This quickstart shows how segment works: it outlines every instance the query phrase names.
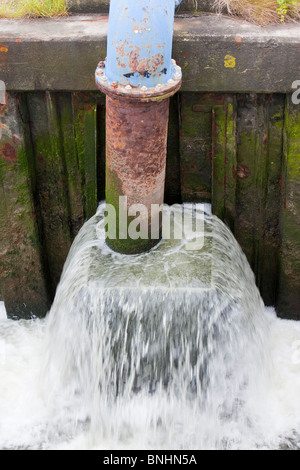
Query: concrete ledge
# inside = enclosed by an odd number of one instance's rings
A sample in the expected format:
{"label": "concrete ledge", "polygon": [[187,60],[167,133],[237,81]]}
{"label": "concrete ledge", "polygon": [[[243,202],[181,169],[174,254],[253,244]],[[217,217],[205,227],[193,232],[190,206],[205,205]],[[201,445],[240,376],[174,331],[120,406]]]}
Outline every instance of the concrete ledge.
{"label": "concrete ledge", "polygon": [[110,0],[66,0],[66,5],[69,11],[73,13],[104,13],[102,12],[108,13],[109,9]]}
{"label": "concrete ledge", "polygon": [[[292,91],[292,83],[296,80],[300,80],[300,63],[299,59],[300,43],[299,24],[277,25],[273,27],[259,27],[246,22],[212,14],[178,16],[175,21],[174,48],[173,56],[182,67],[184,77],[182,91],[215,92],[229,92],[288,93]],[[94,71],[99,60],[105,58],[108,16],[92,15],[72,16],[65,18],[29,20],[0,20],[0,80],[4,81],[8,90],[28,91],[39,90],[96,90],[94,82]]]}
{"label": "concrete ledge", "polygon": [[[110,0],[66,0],[66,4],[69,12],[74,13],[107,13],[109,10]],[[189,11],[193,12],[198,11],[213,11],[212,5],[210,0],[183,0],[179,7],[175,10],[178,12]]]}

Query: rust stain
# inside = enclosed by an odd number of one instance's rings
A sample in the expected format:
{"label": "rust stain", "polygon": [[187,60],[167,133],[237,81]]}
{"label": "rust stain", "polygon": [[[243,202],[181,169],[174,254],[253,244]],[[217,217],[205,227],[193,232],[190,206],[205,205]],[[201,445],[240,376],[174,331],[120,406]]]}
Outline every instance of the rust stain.
{"label": "rust stain", "polygon": [[102,16],[100,17],[99,17],[95,19],[90,19],[82,20],[80,21],[87,22],[91,22],[104,21],[108,21],[108,16]]}
{"label": "rust stain", "polygon": [[235,165],[233,165],[232,168],[232,175],[235,182],[237,175],[237,169]]}
{"label": "rust stain", "polygon": [[147,71],[150,75],[156,72],[159,67],[163,65],[164,61],[164,56],[160,54],[156,54],[147,59],[146,58],[140,59],[138,64],[137,71],[140,73]]}
{"label": "rust stain", "polygon": [[282,171],[281,173],[279,182],[280,188],[280,194],[283,195],[284,195],[285,191],[285,181],[284,176]]}
{"label": "rust stain", "polygon": [[139,60],[137,66],[136,71],[140,73],[148,71],[149,74],[149,70],[148,59],[144,58],[143,58]]}
{"label": "rust stain", "polygon": [[263,137],[264,155],[265,154],[266,156],[267,152],[268,136],[266,133],[265,133]]}
{"label": "rust stain", "polygon": [[10,163],[16,163],[17,159],[17,151],[15,147],[10,143],[5,143],[1,148],[2,159]]}
{"label": "rust stain", "polygon": [[[127,55],[128,56],[129,68],[131,73],[148,74],[154,74],[158,72],[158,69],[162,67],[164,63],[164,56],[158,53],[153,55],[148,58],[140,58],[141,49],[139,46],[135,46]],[[126,68],[126,64],[119,59],[125,56],[125,44],[120,44],[117,49],[120,56],[121,57],[117,57],[117,63],[119,67]]]}
{"label": "rust stain", "polygon": [[155,54],[148,60],[149,68],[150,71],[154,70],[153,71],[158,69],[158,67],[162,66],[164,62],[164,58],[162,54]]}
{"label": "rust stain", "polygon": [[[135,19],[132,20],[132,30],[135,34],[142,33],[145,31],[149,31],[150,30],[149,25],[149,14],[146,9],[144,11],[146,15],[140,22],[141,23],[137,23]],[[148,14],[148,18],[147,16]]]}
{"label": "rust stain", "polygon": [[287,198],[285,195],[283,203],[283,211],[286,211],[287,207]]}
{"label": "rust stain", "polygon": [[192,112],[207,113],[211,113],[211,110],[208,110],[207,107],[200,105],[193,105],[192,110],[194,111]]}
{"label": "rust stain", "polygon": [[[116,175],[120,183],[119,194],[128,196],[128,202],[145,204],[149,209],[152,204],[162,204],[164,195],[164,181],[166,165],[166,154],[169,108],[169,98],[159,102],[136,102],[129,100],[121,100],[107,96],[106,118],[107,166],[107,181],[115,180],[108,175]],[[108,194],[115,189],[108,188]]]}
{"label": "rust stain", "polygon": [[117,58],[117,63],[118,67],[124,68],[124,69],[126,68],[126,64],[125,62],[121,62],[119,58]]}
{"label": "rust stain", "polygon": [[135,49],[130,52],[129,55],[129,67],[132,72],[135,73],[137,70],[139,62],[140,50],[141,50],[140,47],[136,46],[135,45]]}
{"label": "rust stain", "polygon": [[117,46],[116,45],[116,50],[119,55],[119,56],[123,58],[125,55],[125,43],[121,44]]}
{"label": "rust stain", "polygon": [[247,179],[250,175],[251,174],[249,168],[245,165],[243,164],[239,164],[238,167],[237,172],[237,176],[242,179]]}
{"label": "rust stain", "polygon": [[40,164],[41,164],[45,163],[45,159],[43,155],[41,154],[38,155],[38,160]]}

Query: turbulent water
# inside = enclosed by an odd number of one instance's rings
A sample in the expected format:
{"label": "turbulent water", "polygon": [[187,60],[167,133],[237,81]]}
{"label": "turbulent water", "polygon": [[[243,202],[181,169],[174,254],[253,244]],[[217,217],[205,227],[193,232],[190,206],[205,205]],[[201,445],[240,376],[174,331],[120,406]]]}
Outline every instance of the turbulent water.
{"label": "turbulent water", "polygon": [[[204,246],[196,251],[188,249],[190,231],[181,240],[163,240],[149,252],[141,255],[127,256],[114,253],[105,245],[103,221],[105,204],[101,204],[96,215],[84,225],[72,246],[52,308],[45,320],[15,321],[6,319],[0,304],[0,448],[5,449],[183,449],[261,449],[300,448],[300,323],[278,319],[274,311],[264,307],[247,261],[229,230],[217,218],[206,212],[203,230]],[[183,208],[164,208],[172,215]]]}

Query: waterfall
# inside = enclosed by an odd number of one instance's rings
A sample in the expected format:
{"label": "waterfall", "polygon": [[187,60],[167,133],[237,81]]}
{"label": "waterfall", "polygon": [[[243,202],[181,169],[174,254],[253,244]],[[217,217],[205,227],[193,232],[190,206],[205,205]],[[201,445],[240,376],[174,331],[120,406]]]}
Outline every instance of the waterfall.
{"label": "waterfall", "polygon": [[[148,252],[130,256],[113,252],[105,243],[105,204],[101,203],[97,212],[81,229],[69,253],[52,308],[45,320],[19,321],[0,319],[0,429],[1,448],[177,449],[299,448],[300,415],[297,395],[300,390],[298,351],[300,340],[300,324],[277,319],[274,312],[264,307],[247,260],[228,228],[201,205],[188,209],[203,220],[202,233],[203,243],[199,249],[189,249],[192,230],[188,226],[181,238],[167,237]],[[175,221],[185,206],[164,207],[165,221]]]}

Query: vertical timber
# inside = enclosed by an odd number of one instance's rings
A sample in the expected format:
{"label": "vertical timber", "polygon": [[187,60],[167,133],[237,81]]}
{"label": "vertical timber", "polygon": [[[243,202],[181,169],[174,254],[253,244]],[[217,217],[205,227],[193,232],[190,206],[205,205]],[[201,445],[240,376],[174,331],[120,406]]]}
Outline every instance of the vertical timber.
{"label": "vertical timber", "polygon": [[299,106],[292,104],[291,97],[287,95],[286,100],[284,134],[283,167],[281,182],[281,189],[282,193],[281,208],[281,235],[280,264],[280,276],[278,290],[278,315],[299,320],[300,316],[299,308],[300,304],[300,201],[300,115]]}
{"label": "vertical timber", "polygon": [[223,106],[214,106],[212,112],[212,183],[212,209],[213,213],[226,223],[230,229],[234,232],[236,212],[236,168],[237,164],[236,133],[236,103],[234,97],[228,97]]}
{"label": "vertical timber", "polygon": [[44,316],[50,305],[46,284],[47,280],[44,275],[41,246],[34,200],[34,191],[35,173],[30,146],[28,120],[25,99],[16,93],[8,93],[6,103],[0,106],[0,222],[1,226],[0,237],[0,298],[5,301],[7,311],[9,316],[28,318],[35,316]]}

